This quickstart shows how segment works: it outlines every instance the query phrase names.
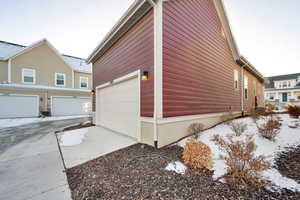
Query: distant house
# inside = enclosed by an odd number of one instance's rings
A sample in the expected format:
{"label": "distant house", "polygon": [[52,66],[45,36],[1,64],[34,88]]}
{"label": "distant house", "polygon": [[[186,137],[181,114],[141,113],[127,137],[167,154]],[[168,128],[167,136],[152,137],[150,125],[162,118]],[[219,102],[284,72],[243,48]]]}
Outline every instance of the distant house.
{"label": "distant house", "polygon": [[281,107],[287,104],[291,104],[300,105],[300,73],[294,73],[296,74],[291,74],[283,75],[268,77],[268,81],[265,86],[265,95],[266,103],[270,103],[275,105]]}
{"label": "distant house", "polygon": [[38,117],[40,113],[49,114],[53,116],[68,115],[77,115],[91,113],[91,105],[92,71],[91,66],[86,63],[84,59],[60,54],[45,38],[29,46],[24,46],[3,41],[0,41],[0,118],[29,117]]}
{"label": "distant house", "polygon": [[137,141],[159,147],[172,143],[188,135],[187,129],[193,123],[202,123],[206,129],[222,121],[222,116],[231,112],[237,116],[250,111],[256,107],[264,107],[264,78],[239,52],[230,28],[226,13],[221,0],[136,0],[124,15],[92,53],[87,60],[93,64],[93,83],[96,93],[94,104],[96,125],[108,128],[117,132],[136,138]]}

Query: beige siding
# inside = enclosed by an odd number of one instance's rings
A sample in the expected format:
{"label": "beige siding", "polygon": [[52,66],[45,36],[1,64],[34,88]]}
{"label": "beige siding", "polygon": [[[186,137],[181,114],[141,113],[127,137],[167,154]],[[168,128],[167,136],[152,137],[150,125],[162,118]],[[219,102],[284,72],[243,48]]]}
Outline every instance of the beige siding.
{"label": "beige siding", "polygon": [[88,89],[91,89],[92,87],[92,75],[87,73],[75,72],[74,80],[75,86],[73,87],[78,88],[80,88],[80,77],[88,77]]}
{"label": "beige siding", "polygon": [[55,73],[64,73],[66,76],[66,81],[65,88],[73,88],[72,79],[73,73],[71,68],[50,48],[45,44],[41,44],[43,45],[38,46],[31,50],[13,59],[11,64],[12,82],[15,83],[22,83],[22,68],[30,68],[36,70],[36,85],[55,86]]}
{"label": "beige siding", "polygon": [[4,61],[0,61],[0,83],[3,82],[8,81],[8,76],[7,78],[8,74],[8,62]]}

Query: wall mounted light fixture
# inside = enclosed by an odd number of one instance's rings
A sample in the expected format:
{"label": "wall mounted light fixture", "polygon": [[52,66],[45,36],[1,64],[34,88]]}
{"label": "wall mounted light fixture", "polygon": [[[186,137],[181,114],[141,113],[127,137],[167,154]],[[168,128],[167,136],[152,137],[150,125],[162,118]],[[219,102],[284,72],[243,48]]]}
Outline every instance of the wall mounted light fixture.
{"label": "wall mounted light fixture", "polygon": [[149,79],[149,75],[148,71],[144,71],[142,76],[142,80],[145,81]]}
{"label": "wall mounted light fixture", "polygon": [[91,93],[93,95],[95,95],[95,90],[92,90]]}

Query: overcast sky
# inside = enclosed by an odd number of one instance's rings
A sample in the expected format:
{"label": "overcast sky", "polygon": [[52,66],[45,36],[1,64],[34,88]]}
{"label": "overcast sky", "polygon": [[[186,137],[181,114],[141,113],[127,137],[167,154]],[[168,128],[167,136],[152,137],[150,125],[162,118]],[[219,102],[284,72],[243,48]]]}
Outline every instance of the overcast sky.
{"label": "overcast sky", "polygon": [[[61,53],[86,58],[131,4],[133,0],[36,0],[0,0],[1,11],[0,14],[0,40],[12,42],[27,45],[46,37]],[[234,34],[240,51],[262,74],[266,76],[300,72],[300,66],[299,62],[300,54],[300,0],[224,0],[225,5],[229,16]]]}

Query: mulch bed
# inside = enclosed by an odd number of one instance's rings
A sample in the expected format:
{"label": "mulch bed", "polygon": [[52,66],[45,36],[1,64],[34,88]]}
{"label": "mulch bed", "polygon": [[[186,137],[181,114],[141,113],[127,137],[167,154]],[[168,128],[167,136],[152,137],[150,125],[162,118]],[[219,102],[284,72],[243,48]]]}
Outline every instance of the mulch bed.
{"label": "mulch bed", "polygon": [[276,168],[279,170],[282,175],[290,178],[296,181],[300,184],[300,144],[299,146],[287,148],[287,150],[283,152],[282,152],[277,156],[275,164],[276,164]]}
{"label": "mulch bed", "polygon": [[236,188],[220,182],[213,181],[211,172],[199,171],[194,171],[190,170],[183,175],[177,174],[174,172],[164,170],[168,163],[179,160],[183,149],[175,145],[158,150],[146,145],[137,144],[112,153],[67,170],[68,181],[72,192],[72,196],[74,200],[81,200],[112,199],[117,200],[126,199],[141,200],[164,199],[169,200],[202,199],[230,199],[234,200],[239,199],[300,199],[300,194],[285,190],[280,193],[274,193],[264,189],[259,190],[252,188]]}

